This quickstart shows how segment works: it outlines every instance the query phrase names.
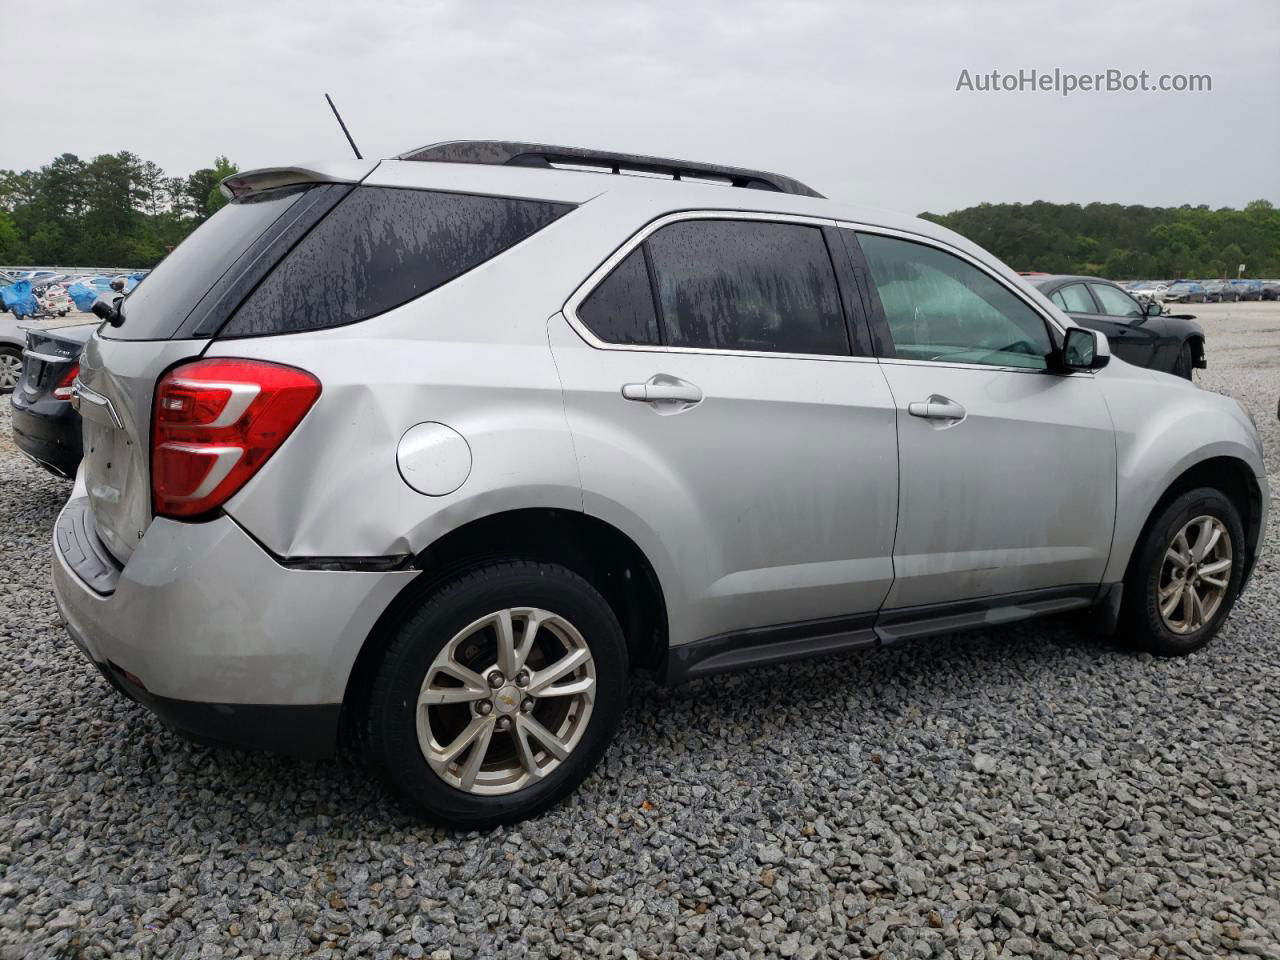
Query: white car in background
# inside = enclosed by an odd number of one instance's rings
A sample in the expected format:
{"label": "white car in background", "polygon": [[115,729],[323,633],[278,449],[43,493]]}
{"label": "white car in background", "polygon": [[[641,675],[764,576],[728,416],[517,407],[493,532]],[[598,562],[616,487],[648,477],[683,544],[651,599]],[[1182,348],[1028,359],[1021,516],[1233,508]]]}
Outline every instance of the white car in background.
{"label": "white car in background", "polygon": [[1131,287],[1129,291],[1131,295],[1157,301],[1163,301],[1169,285],[1158,281],[1143,281]]}

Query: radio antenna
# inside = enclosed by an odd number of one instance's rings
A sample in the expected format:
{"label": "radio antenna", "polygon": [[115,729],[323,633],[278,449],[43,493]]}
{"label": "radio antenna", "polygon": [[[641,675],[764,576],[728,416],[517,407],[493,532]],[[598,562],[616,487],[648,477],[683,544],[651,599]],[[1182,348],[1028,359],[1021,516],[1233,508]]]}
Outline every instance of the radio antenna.
{"label": "radio antenna", "polygon": [[330,95],[326,93],[324,95],[334,115],[337,120],[357,159],[363,159],[359,150]]}

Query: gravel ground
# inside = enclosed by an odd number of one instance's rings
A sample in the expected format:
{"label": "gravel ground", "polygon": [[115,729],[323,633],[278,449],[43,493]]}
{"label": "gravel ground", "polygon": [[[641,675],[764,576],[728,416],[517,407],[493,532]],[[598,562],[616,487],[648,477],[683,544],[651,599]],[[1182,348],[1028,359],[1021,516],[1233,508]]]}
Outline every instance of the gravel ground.
{"label": "gravel ground", "polygon": [[[643,682],[634,694],[616,747],[573,799],[532,823],[482,834],[449,834],[401,816],[348,757],[322,765],[192,746],[110,691],[59,629],[48,581],[50,524],[69,488],[18,457],[11,446],[6,402],[0,418],[0,797],[0,957],[449,956],[1213,957],[1234,954],[1280,957],[1280,621],[1280,561],[1273,552],[1280,509],[1272,503],[1271,550],[1217,641],[1185,661],[1158,661],[1099,642],[1076,621],[1044,622],[700,682],[670,692]],[[1280,489],[1276,403],[1280,387],[1280,304],[1196,307],[1211,337],[1205,386],[1235,392],[1251,406],[1265,433],[1272,484]]]}

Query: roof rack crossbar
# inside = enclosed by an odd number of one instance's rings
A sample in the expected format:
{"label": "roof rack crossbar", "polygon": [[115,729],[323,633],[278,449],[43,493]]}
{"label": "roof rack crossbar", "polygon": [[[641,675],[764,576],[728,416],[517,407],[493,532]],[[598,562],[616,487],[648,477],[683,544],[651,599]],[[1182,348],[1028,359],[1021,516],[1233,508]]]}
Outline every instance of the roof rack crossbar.
{"label": "roof rack crossbar", "polygon": [[398,160],[522,166],[552,168],[557,164],[594,167],[616,174],[631,172],[665,175],[677,181],[687,177],[723,180],[736,187],[766,190],[818,198],[823,196],[805,184],[784,175],[715,164],[695,163],[672,159],[562,146],[506,141],[450,141],[425,146],[397,156]]}

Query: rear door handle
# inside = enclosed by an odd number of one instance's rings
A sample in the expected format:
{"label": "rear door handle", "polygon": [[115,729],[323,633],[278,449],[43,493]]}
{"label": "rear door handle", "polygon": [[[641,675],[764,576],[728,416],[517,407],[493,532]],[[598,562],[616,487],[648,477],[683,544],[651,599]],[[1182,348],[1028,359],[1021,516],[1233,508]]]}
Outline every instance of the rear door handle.
{"label": "rear door handle", "polygon": [[913,416],[933,420],[959,421],[965,418],[966,412],[963,406],[945,397],[938,395],[932,395],[925,401],[910,402],[908,406],[908,413]]}
{"label": "rear door handle", "polygon": [[630,383],[622,385],[621,392],[624,399],[641,402],[671,401],[695,404],[703,400],[703,393],[696,385],[663,375],[657,375],[642,383]]}

